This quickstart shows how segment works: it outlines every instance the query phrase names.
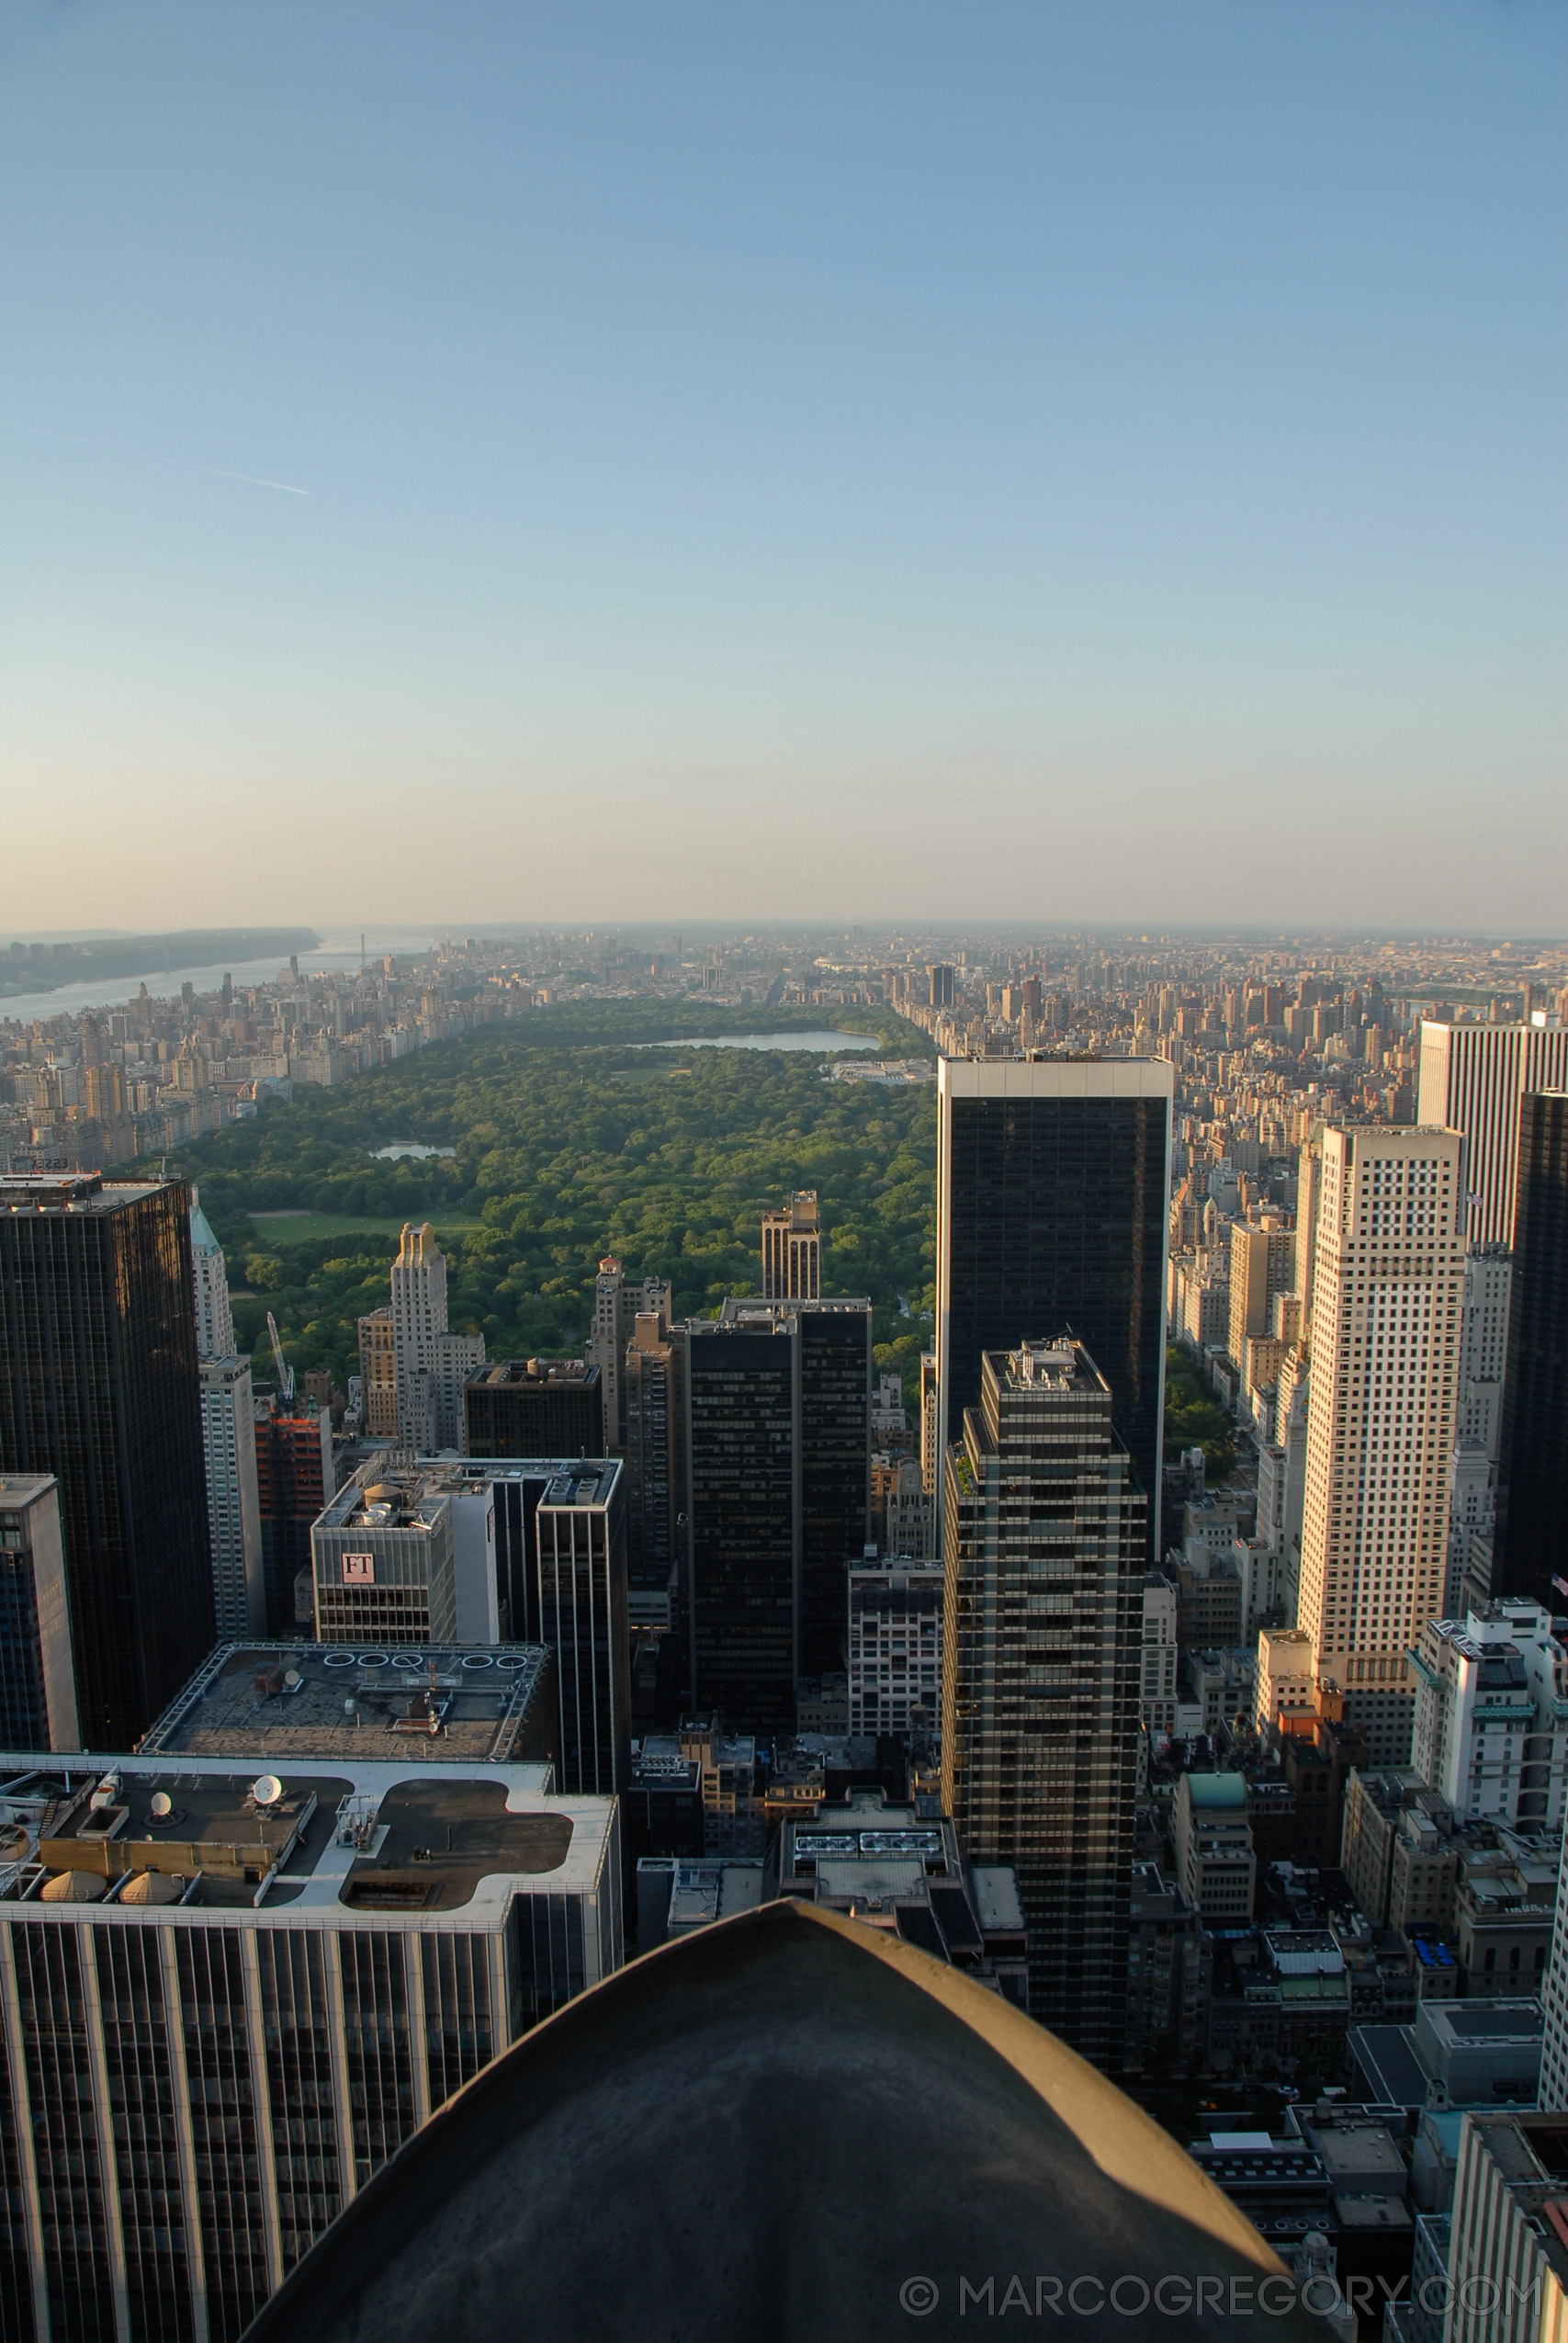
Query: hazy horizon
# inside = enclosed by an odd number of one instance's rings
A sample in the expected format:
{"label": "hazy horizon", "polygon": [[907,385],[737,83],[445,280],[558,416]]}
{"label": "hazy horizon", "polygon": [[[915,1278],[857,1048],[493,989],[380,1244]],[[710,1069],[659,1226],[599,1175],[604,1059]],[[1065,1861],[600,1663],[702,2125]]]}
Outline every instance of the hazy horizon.
{"label": "hazy horizon", "polygon": [[6,779],[0,933],[130,933],[294,920],[332,927],[1010,925],[1548,939],[1568,929],[1562,640],[1568,572],[1562,227],[1568,187],[1568,9],[1492,0],[998,0],[984,11],[893,0],[764,11],[311,0],[231,6],[0,4],[0,289],[8,327],[0,376],[0,726]]}

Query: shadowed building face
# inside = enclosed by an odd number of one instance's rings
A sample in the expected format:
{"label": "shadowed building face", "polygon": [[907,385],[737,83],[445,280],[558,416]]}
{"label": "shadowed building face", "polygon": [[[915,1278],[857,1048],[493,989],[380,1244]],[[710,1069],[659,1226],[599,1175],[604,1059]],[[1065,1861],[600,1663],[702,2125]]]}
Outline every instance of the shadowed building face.
{"label": "shadowed building face", "polygon": [[1111,1387],[1116,1429],[1149,1501],[1145,1548],[1151,1562],[1158,1557],[1165,1327],[1164,1286],[1174,1070],[1162,1060],[1102,1062],[942,1059],[939,1067],[938,1209],[938,1454],[962,1437],[963,1410],[980,1402],[983,1355],[1015,1343],[1021,1330],[1067,1330],[1084,1344]]}
{"label": "shadowed building face", "polygon": [[[1260,2237],[1166,2134],[1043,2031],[966,1978],[882,1934],[786,1900],[705,1930],[623,1971],[496,2063],[362,2192],[249,2331],[254,2343],[499,2342],[499,2338],[679,2337],[684,2343],[964,2335],[1010,2299],[1077,2343],[1104,2331],[1111,2287],[1131,2309],[1163,2286],[1164,2315],[1122,2318],[1120,2330],[1188,2343],[1221,2331],[1246,2343],[1300,2343],[1317,2325],[1290,2308],[1293,2291]],[[1247,2310],[1270,2275],[1278,2299],[1274,2315]]]}

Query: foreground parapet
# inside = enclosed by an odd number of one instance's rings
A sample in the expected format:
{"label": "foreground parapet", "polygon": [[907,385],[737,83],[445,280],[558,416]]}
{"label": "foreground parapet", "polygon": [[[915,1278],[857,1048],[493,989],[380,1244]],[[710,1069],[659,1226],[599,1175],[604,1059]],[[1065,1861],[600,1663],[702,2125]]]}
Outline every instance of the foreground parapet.
{"label": "foreground parapet", "polygon": [[717,1925],[635,1963],[539,2027],[463,2089],[363,2190],[248,2330],[254,2343],[485,2343],[637,2337],[644,2343],[812,2343],[973,2333],[975,2321],[1019,2312],[1066,2337],[1231,2337],[1292,2343],[1325,2333],[1258,2234],[1176,2145],[1106,2080],[998,1996],[889,1935],[786,1899]]}

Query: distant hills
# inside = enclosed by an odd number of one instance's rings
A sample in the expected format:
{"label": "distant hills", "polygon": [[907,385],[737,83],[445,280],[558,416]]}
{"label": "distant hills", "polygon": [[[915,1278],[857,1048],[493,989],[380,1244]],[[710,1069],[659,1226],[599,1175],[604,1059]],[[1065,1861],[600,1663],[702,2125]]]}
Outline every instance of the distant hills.
{"label": "distant hills", "polygon": [[322,941],[315,931],[304,927],[184,931],[148,935],[120,935],[77,942],[25,944],[14,941],[0,956],[0,997],[54,989],[67,983],[169,973],[225,961],[240,962],[310,951]]}

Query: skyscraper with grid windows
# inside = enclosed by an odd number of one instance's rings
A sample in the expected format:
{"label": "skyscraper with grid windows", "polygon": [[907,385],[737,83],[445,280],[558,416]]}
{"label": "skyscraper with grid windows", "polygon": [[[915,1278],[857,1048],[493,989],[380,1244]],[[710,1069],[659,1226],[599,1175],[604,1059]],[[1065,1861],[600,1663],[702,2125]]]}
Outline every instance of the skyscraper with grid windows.
{"label": "skyscraper with grid windows", "polygon": [[1325,1131],[1316,1254],[1298,1624],[1313,1636],[1318,1676],[1343,1691],[1345,1715],[1367,1730],[1375,1766],[1408,1763],[1416,1698],[1409,1657],[1425,1622],[1443,1611],[1447,1563],[1450,1462],[1458,1405],[1465,1247],[1461,1134],[1452,1130],[1376,1127]]}

